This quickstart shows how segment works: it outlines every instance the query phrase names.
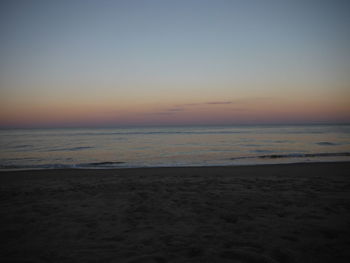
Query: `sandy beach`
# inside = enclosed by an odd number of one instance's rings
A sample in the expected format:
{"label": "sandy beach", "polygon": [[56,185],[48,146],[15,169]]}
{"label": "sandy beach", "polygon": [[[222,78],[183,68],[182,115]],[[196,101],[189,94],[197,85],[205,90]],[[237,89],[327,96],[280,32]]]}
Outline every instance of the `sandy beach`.
{"label": "sandy beach", "polygon": [[348,262],[350,255],[350,163],[312,163],[276,165],[231,167],[144,168],[140,169],[92,170],[48,170],[0,172],[0,233],[1,243],[0,262],[7,262],[203,262]]}

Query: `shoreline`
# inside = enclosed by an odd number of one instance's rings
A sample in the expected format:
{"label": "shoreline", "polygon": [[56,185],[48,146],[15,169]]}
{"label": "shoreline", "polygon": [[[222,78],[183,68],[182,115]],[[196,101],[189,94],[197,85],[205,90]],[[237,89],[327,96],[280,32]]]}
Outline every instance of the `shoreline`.
{"label": "shoreline", "polygon": [[275,263],[312,262],[346,262],[350,256],[350,162],[278,164],[250,166],[178,167],[120,169],[64,169],[0,172],[0,241],[4,244],[0,249],[0,261],[5,262],[151,262],[155,263],[180,262],[267,262]]}
{"label": "shoreline", "polygon": [[188,169],[195,168],[200,168],[207,169],[225,167],[231,168],[238,167],[258,167],[275,166],[298,165],[308,165],[321,164],[319,165],[326,164],[335,164],[350,163],[350,161],[344,160],[337,161],[332,160],[328,161],[299,161],[295,162],[275,163],[263,163],[241,164],[233,164],[235,165],[230,164],[214,165],[210,164],[206,165],[193,165],[185,166],[187,165],[181,166],[182,165],[176,166],[172,165],[166,166],[150,166],[116,167],[79,167],[47,168],[28,168],[0,169],[0,173],[15,172],[21,172],[42,171],[91,171],[91,170],[95,171],[104,170],[102,171],[125,170],[152,169],[164,169],[166,168],[171,169],[190,168]]}

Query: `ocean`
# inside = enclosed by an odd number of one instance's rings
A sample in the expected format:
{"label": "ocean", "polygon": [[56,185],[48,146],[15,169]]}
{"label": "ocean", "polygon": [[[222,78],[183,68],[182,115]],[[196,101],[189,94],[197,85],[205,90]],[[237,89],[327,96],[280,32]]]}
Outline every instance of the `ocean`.
{"label": "ocean", "polygon": [[105,169],[112,168],[187,166],[255,165],[260,164],[307,162],[342,161],[350,161],[350,125],[293,125],[281,126],[275,125],[271,126],[217,126],[181,127],[105,128],[31,129],[0,129],[0,170],[25,169],[49,169],[72,168]]}

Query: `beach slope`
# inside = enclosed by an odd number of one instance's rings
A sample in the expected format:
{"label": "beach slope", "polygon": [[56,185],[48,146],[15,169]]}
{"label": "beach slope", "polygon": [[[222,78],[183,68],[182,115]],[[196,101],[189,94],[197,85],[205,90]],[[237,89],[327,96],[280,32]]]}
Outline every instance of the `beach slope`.
{"label": "beach slope", "polygon": [[350,163],[309,163],[259,166],[225,167],[151,168],[103,170],[48,170],[0,172],[0,262],[207,262],[348,262],[350,255]]}

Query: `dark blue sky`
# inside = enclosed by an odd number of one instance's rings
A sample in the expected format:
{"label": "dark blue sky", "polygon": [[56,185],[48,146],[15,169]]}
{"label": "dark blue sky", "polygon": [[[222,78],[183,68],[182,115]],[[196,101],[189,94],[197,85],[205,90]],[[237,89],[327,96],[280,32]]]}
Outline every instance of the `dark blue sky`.
{"label": "dark blue sky", "polygon": [[275,100],[304,97],[311,100],[318,96],[317,105],[331,108],[337,104],[337,97],[349,99],[350,37],[349,1],[311,1],[255,0],[149,1],[87,1],[34,1],[1,1],[0,30],[1,35],[0,50],[0,70],[3,111],[8,113],[3,119],[13,117],[20,104],[28,109],[42,105],[42,109],[63,105],[82,107],[93,104],[98,112],[99,105],[108,105],[102,110],[119,111],[118,104],[128,113],[132,108],[153,111],[164,102],[170,105],[195,102],[221,101],[252,98],[271,97]]}

